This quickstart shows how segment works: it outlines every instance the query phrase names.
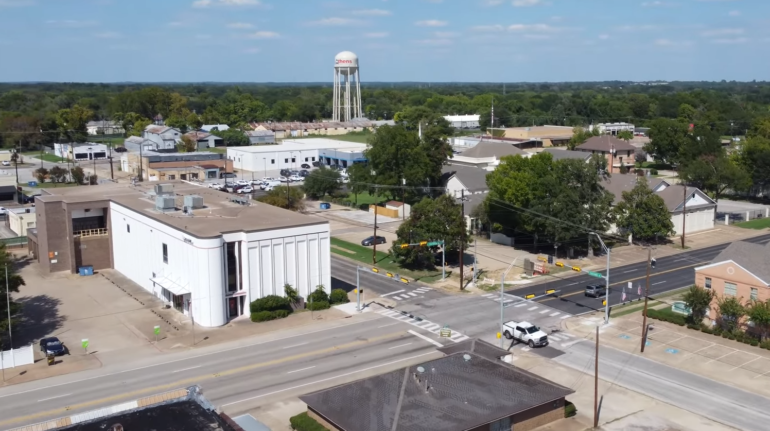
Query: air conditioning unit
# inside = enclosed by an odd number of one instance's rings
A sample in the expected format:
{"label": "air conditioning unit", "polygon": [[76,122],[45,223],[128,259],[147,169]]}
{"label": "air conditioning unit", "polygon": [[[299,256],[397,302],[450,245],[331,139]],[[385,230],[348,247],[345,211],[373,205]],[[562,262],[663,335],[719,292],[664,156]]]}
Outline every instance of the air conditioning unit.
{"label": "air conditioning unit", "polygon": [[184,205],[191,209],[199,209],[204,208],[203,197],[198,195],[184,195]]}
{"label": "air conditioning unit", "polygon": [[175,200],[174,196],[162,195],[158,195],[160,196],[156,196],[155,202],[155,206],[156,210],[161,211],[171,211],[175,209]]}
{"label": "air conditioning unit", "polygon": [[171,184],[158,184],[154,186],[155,194],[159,196],[173,194],[173,185]]}

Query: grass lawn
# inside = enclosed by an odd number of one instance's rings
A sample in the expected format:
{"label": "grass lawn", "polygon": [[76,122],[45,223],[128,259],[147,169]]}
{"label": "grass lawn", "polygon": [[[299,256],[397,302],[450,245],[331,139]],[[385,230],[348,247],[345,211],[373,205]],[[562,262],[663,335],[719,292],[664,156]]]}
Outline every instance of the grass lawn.
{"label": "grass lawn", "polygon": [[126,138],[122,136],[92,136],[94,137],[89,137],[88,141],[90,142],[106,144],[106,145],[115,147],[118,146],[123,146]]}
{"label": "grass lawn", "polygon": [[36,157],[34,158],[45,160],[43,161],[54,163],[65,162],[68,160],[57,156],[53,154],[45,153],[41,154],[40,152],[26,152],[22,154],[29,157]]}
{"label": "grass lawn", "polygon": [[[442,274],[440,270],[436,271],[413,271],[401,268],[397,263],[393,262],[389,254],[385,252],[381,251],[381,247],[386,249],[390,246],[386,244],[379,245],[376,257],[376,267],[382,270],[406,276],[420,281],[429,283],[439,280]],[[366,266],[371,267],[372,263],[372,247],[367,247],[331,237],[331,249],[332,253],[349,258],[362,263]]]}
{"label": "grass lawn", "polygon": [[355,194],[351,193],[346,200],[352,205],[356,203],[360,206],[361,205],[369,205],[377,203],[383,203],[388,201],[389,199],[383,196],[379,196],[379,197],[371,195],[367,192],[362,192],[357,195],[357,199]]}
{"label": "grass lawn", "polygon": [[642,168],[661,170],[668,170],[672,169],[671,165],[662,163],[650,162],[642,162],[641,165]]}
{"label": "grass lawn", "polygon": [[209,148],[204,151],[206,151],[219,154],[226,154],[226,148],[224,147],[217,147],[213,148]]}
{"label": "grass lawn", "polygon": [[[38,185],[35,187],[31,187],[34,189],[45,189],[52,188],[69,187],[73,187],[79,185],[75,183],[51,183],[53,182],[39,183],[38,181]],[[25,184],[24,185],[26,187],[30,187]]]}
{"label": "grass lawn", "polygon": [[354,132],[350,132],[346,134],[338,135],[311,135],[300,137],[287,137],[283,140],[289,139],[290,140],[306,139],[319,138],[323,138],[342,141],[350,142],[363,143],[368,143],[369,138],[375,134],[367,130],[366,131]]}
{"label": "grass lawn", "polygon": [[737,223],[734,225],[742,228],[753,229],[760,230],[770,228],[770,218],[763,218],[761,219],[757,219],[744,222]]}

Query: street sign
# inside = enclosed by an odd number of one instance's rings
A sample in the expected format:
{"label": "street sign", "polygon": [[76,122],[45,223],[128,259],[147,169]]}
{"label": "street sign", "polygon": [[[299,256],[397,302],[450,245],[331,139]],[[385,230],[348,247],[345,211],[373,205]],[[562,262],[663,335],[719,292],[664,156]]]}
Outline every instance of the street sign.
{"label": "street sign", "polygon": [[451,337],[451,330],[448,325],[445,325],[440,331],[440,337],[444,337],[447,338]]}
{"label": "street sign", "polygon": [[154,333],[156,336],[160,334],[160,326],[154,326]]}
{"label": "street sign", "polygon": [[603,275],[600,273],[592,271],[588,271],[588,275],[594,277],[599,278],[603,278]]}
{"label": "street sign", "polygon": [[434,242],[429,242],[428,241],[427,246],[432,247],[441,245],[443,243],[440,241],[432,241]]}
{"label": "street sign", "polygon": [[87,349],[89,345],[89,340],[87,339],[82,339],[81,342],[82,347],[87,353]]}
{"label": "street sign", "polygon": [[553,264],[554,262],[554,256],[552,255],[548,255],[547,262],[549,264]]}

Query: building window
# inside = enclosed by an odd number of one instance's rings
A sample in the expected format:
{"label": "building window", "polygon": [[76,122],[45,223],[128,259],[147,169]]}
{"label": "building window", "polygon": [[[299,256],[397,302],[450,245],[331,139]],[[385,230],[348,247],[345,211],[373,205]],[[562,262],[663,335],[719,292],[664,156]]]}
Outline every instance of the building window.
{"label": "building window", "polygon": [[175,175],[171,174],[169,174],[168,177],[169,180],[175,180]]}
{"label": "building window", "polygon": [[712,280],[710,277],[706,277],[705,280],[705,289],[711,289],[712,285]]}
{"label": "building window", "polygon": [[316,157],[312,157],[312,161],[316,161]]}
{"label": "building window", "polygon": [[168,262],[168,249],[167,244],[163,243],[162,246],[163,262],[167,264]]}
{"label": "building window", "polygon": [[725,282],[724,295],[727,296],[731,296],[735,297],[737,294],[737,287],[735,283]]}
{"label": "building window", "polygon": [[757,300],[758,298],[758,289],[756,288],[751,288],[750,295],[750,300]]}
{"label": "building window", "polygon": [[271,164],[275,164],[275,159],[271,159]]}
{"label": "building window", "polygon": [[304,161],[307,162],[309,161],[309,158],[307,157],[306,156]]}
{"label": "building window", "polygon": [[292,157],[291,162],[294,163],[296,162],[296,158],[294,157]]}
{"label": "building window", "polygon": [[285,163],[288,163],[288,160],[290,159],[286,158],[285,159]]}
{"label": "building window", "polygon": [[130,233],[130,225],[127,224],[126,226],[127,230],[127,233]]}

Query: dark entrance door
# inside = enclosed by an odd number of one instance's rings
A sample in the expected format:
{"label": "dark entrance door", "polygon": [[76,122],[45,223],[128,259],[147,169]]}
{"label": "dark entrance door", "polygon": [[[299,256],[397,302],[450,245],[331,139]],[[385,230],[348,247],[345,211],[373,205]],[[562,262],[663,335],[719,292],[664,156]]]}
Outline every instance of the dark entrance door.
{"label": "dark entrance door", "polygon": [[229,299],[228,297],[228,312],[229,318],[233,318],[238,317],[238,298],[234,297],[230,297]]}

